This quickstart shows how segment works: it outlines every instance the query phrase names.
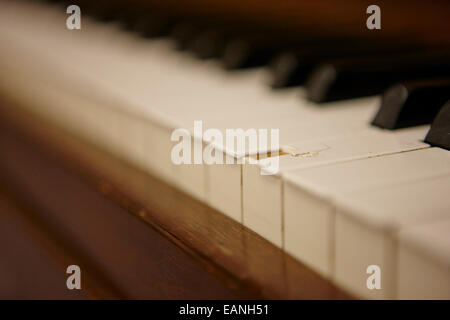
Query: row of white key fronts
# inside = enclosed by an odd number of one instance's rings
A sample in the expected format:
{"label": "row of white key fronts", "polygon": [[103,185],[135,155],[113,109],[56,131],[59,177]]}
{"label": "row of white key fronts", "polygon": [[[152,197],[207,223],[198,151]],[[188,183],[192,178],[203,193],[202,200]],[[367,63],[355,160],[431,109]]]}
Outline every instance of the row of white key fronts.
{"label": "row of white key fronts", "polygon": [[[119,30],[115,25],[101,25],[84,18],[82,30],[74,32],[65,29],[64,10],[16,2],[1,2],[0,7],[0,63],[2,70],[0,77],[1,92],[38,115],[168,181],[246,226],[355,295],[365,298],[450,298],[450,157],[450,152],[423,144],[428,126],[392,131],[383,130],[369,125],[378,105],[377,97],[330,103],[319,108],[299,97],[299,91],[270,92],[264,85],[265,69],[228,73],[212,62],[199,61],[172,50],[170,40],[145,41]],[[280,156],[280,171],[274,175],[260,175],[270,159],[260,159],[257,165],[174,165],[169,157],[174,143],[170,141],[171,132],[178,127],[192,130],[194,120],[202,120],[204,128],[279,128],[281,146],[292,153]],[[381,289],[368,289],[366,268],[371,265],[379,266],[381,271]],[[230,157],[236,157],[235,151],[225,149]]]}

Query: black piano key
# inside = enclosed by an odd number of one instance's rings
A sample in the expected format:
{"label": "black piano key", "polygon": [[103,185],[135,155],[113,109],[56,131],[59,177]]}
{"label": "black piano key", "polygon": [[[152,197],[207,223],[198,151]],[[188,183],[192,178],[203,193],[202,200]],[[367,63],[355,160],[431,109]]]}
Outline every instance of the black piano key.
{"label": "black piano key", "polygon": [[190,49],[200,58],[206,59],[209,58],[218,58],[223,55],[228,42],[232,39],[234,39],[238,36],[243,37],[249,37],[258,36],[261,32],[261,30],[255,30],[250,26],[233,23],[232,21],[217,21],[219,22],[212,23],[201,32],[199,34],[194,41]]}
{"label": "black piano key", "polygon": [[310,100],[316,102],[324,102],[336,100],[353,98],[378,94],[394,83],[409,80],[416,80],[450,76],[450,50],[441,50],[439,51],[402,54],[391,54],[384,56],[378,56],[357,58],[341,59],[325,63],[317,67],[308,78],[306,83],[307,89],[307,95]]}
{"label": "black piano key", "polygon": [[271,88],[285,88],[299,85],[303,83],[307,76],[317,64],[317,60],[313,57],[309,51],[300,49],[299,51],[289,52],[285,52],[275,58],[270,67],[271,73]]}
{"label": "black piano key", "polygon": [[202,59],[214,58],[220,56],[224,49],[228,35],[227,32],[221,29],[208,29],[199,33],[192,42],[190,49],[194,52],[196,56]]}
{"label": "black piano key", "polygon": [[240,27],[234,23],[228,22],[223,19],[219,20],[203,16],[189,16],[177,22],[171,31],[170,35],[174,41],[178,50],[191,50],[200,58],[209,58],[218,55],[219,49],[224,48],[225,37],[227,37],[233,32],[234,34],[238,33]]}
{"label": "black piano key", "polygon": [[169,34],[175,23],[174,18],[168,15],[160,13],[150,12],[143,12],[136,15],[135,20],[130,23],[130,29],[136,32],[145,37],[150,38],[164,36]]}
{"label": "black piano key", "polygon": [[443,148],[450,151],[450,101],[446,101],[448,102],[443,106],[438,114],[434,120],[426,137],[425,142],[433,146]]}
{"label": "black piano key", "polygon": [[92,17],[102,22],[110,22],[116,20],[120,18],[129,11],[127,7],[122,4],[120,4],[115,1],[108,3],[104,0],[99,1],[83,1],[80,7],[82,14],[87,14]]}
{"label": "black piano key", "polygon": [[128,7],[122,7],[119,13],[116,14],[115,20],[120,23],[121,27],[122,27],[127,30],[132,31],[138,16],[142,14],[139,9],[139,8],[132,6]]}
{"label": "black piano key", "polygon": [[355,40],[344,42],[339,45],[327,42],[310,48],[301,48],[294,51],[285,52],[276,57],[270,67],[272,79],[271,84],[272,88],[285,88],[304,84],[308,76],[316,66],[328,60],[340,58],[359,57],[379,55],[385,55],[389,53],[401,53],[424,50],[425,49],[408,43],[369,43]]}
{"label": "black piano key", "polygon": [[199,26],[195,24],[188,22],[180,22],[175,24],[170,32],[170,36],[173,40],[175,44],[175,48],[178,50],[184,50],[188,49],[191,44],[194,40],[200,31],[201,30]]}
{"label": "black piano key", "polygon": [[256,32],[233,38],[227,42],[221,59],[225,68],[230,70],[237,69],[256,67],[265,65],[269,63],[279,54],[283,51],[298,48],[302,48],[317,45],[323,40],[309,37],[291,38],[280,33],[265,30],[261,30]]}
{"label": "black piano key", "polygon": [[226,45],[222,57],[223,64],[226,69],[236,69],[256,67],[261,66],[268,63],[282,48],[269,43],[270,44],[259,43],[258,39],[248,39],[243,38],[239,39],[231,39]]}
{"label": "black piano key", "polygon": [[372,123],[374,125],[386,129],[396,129],[426,124],[431,123],[442,106],[450,97],[450,79],[444,80],[437,80],[408,82],[396,85],[386,90],[382,97],[381,105]]}
{"label": "black piano key", "polygon": [[219,26],[214,26],[206,29],[199,33],[199,34],[194,40],[190,49],[194,52],[197,57],[204,59],[212,58],[216,58],[220,57],[223,53],[228,42],[230,38],[236,37],[237,34],[247,34],[254,31],[250,31],[244,26],[238,26],[230,23],[226,23]]}

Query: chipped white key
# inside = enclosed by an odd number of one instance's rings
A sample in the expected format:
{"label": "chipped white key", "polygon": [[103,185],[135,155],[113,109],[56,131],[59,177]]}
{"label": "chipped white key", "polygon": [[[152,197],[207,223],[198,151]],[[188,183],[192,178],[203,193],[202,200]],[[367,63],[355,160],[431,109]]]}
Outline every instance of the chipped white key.
{"label": "chipped white key", "polygon": [[[292,145],[295,141],[305,143],[323,138],[357,132],[366,128],[376,109],[378,98],[373,97],[342,102],[333,102],[319,108],[312,103],[299,99],[297,95],[293,96],[286,95],[283,99],[294,99],[288,104],[295,104],[297,109],[294,113],[287,117],[279,117],[278,111],[271,115],[265,115],[266,119],[270,119],[271,124],[266,127],[253,127],[257,129],[271,128],[279,129],[280,147]],[[236,220],[242,223],[242,168],[240,164],[226,166],[220,165],[208,166],[208,184],[209,188],[208,199],[209,204]],[[269,152],[278,152],[278,150],[267,147],[247,148],[243,154],[239,154],[233,149],[228,149],[222,145],[216,145],[219,150],[223,150],[226,156],[234,159],[235,164],[242,157]],[[243,124],[241,128],[251,128],[251,120]],[[239,125],[239,122],[229,121],[228,126]],[[271,99],[273,105],[277,105],[276,95]],[[278,244],[280,242],[268,237],[271,241]],[[263,100],[268,101],[268,97]]]}
{"label": "chipped white key", "polygon": [[293,144],[283,148],[291,154],[279,156],[279,169],[277,173],[271,174],[273,158],[259,160],[257,165],[247,164],[243,166],[243,224],[258,233],[278,246],[283,246],[282,185],[281,176],[292,170],[329,164],[339,162],[366,158],[424,148],[429,146],[421,141],[426,134],[428,126],[419,127],[394,131],[383,130],[373,127],[348,135],[343,135],[333,138],[314,140],[316,141]]}

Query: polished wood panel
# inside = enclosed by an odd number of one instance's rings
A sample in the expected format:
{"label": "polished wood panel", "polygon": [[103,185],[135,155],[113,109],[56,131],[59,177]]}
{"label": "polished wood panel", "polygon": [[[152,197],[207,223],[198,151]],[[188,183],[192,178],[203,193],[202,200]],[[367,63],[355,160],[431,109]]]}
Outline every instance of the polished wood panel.
{"label": "polished wood panel", "polygon": [[26,210],[8,197],[5,192],[4,188],[0,187],[0,288],[0,299],[31,299],[35,298],[46,299],[85,299],[91,295],[87,287],[80,290],[68,290],[66,286],[66,277],[65,268],[70,262],[70,258],[62,252],[49,236],[49,235],[42,231],[41,227],[36,225],[24,214]]}

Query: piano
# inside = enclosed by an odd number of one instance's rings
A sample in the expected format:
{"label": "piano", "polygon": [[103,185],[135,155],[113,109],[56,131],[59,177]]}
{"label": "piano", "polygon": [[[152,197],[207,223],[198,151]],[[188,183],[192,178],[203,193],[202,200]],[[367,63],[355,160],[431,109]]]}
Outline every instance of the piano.
{"label": "piano", "polygon": [[[377,1],[381,14],[381,29],[366,28],[368,1],[246,0],[236,1],[172,0],[108,1],[0,1],[0,200],[1,226],[0,298],[120,299],[450,299],[450,55],[450,4],[446,1]],[[278,144],[260,144],[237,150],[237,146],[203,135],[209,129],[224,134],[228,130],[278,130]],[[178,142],[172,134],[178,129],[189,135],[188,146],[213,149],[220,162],[194,164],[195,149],[186,156],[190,163],[174,163],[172,153]],[[82,270],[82,290],[66,289],[66,267],[77,264]],[[68,5],[80,7],[81,29],[67,29]],[[195,121],[202,121],[202,132],[195,130]]]}

